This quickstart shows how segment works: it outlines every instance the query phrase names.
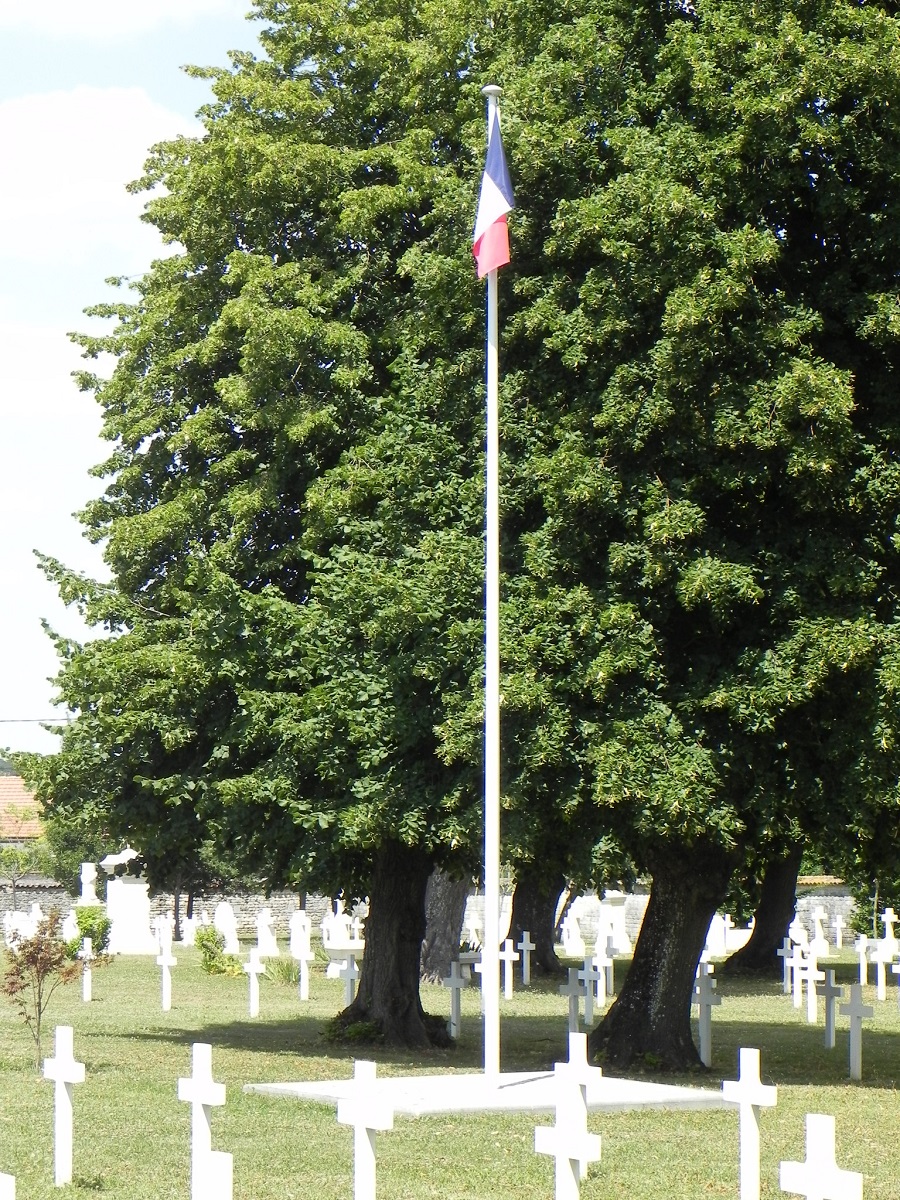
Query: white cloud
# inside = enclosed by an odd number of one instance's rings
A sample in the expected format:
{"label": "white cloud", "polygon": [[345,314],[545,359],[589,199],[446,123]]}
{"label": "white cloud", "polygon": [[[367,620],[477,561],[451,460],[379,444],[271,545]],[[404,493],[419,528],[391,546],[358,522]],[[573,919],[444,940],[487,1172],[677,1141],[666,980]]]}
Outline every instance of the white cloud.
{"label": "white cloud", "polygon": [[146,198],[126,194],[124,185],[140,175],[151,144],[182,133],[197,132],[199,126],[153,102],[142,89],[108,89],[80,87],[72,91],[29,95],[0,102],[0,143],[3,147],[4,186],[0,192],[0,261],[58,262],[65,267],[85,262],[104,248],[125,256],[114,272],[126,274],[146,266],[161,247],[157,234],[138,220]]}
{"label": "white cloud", "polygon": [[26,4],[19,0],[0,0],[0,29],[26,31],[56,38],[77,38],[87,41],[109,41],[132,37],[165,25],[188,25],[200,18],[211,16],[240,17],[250,8],[250,0],[43,0],[36,4]]}

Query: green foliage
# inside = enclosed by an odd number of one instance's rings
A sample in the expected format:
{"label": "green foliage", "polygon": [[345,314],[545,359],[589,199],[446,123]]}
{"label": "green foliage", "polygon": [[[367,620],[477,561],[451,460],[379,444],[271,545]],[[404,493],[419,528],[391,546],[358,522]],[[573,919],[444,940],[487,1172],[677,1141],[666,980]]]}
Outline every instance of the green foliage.
{"label": "green foliage", "polygon": [[201,965],[204,972],[213,975],[224,975],[230,977],[240,977],[243,973],[243,967],[238,957],[224,953],[225,938],[214,926],[200,926],[195,933],[195,943],[201,954]]}
{"label": "green foliage", "polygon": [[101,906],[78,906],[73,909],[77,921],[79,933],[77,937],[67,942],[67,953],[71,959],[75,959],[85,937],[91,938],[92,951],[95,956],[104,956],[108,947],[112,921]]}
{"label": "green foliage", "polygon": [[80,972],[80,965],[69,960],[65,943],[61,936],[61,918],[57,909],[40,921],[32,937],[16,937],[6,951],[6,965],[0,986],[0,990],[13,1004],[34,1039],[36,1066],[40,1066],[42,1055],[42,1022],[49,1002],[58,987],[75,979]]}
{"label": "green foliage", "polygon": [[297,963],[292,959],[283,957],[267,959],[265,967],[265,975],[270,981],[279,985],[296,987],[298,983],[299,968]]}

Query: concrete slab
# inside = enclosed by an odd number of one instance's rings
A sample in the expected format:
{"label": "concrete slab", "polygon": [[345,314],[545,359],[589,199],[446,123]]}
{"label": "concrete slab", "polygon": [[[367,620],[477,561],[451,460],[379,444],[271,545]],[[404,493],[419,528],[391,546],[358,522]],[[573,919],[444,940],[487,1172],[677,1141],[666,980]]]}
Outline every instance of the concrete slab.
{"label": "concrete slab", "polygon": [[[490,1112],[552,1112],[556,1106],[552,1072],[536,1073],[505,1073],[491,1086],[481,1073],[401,1077],[378,1076],[377,1087],[397,1115],[413,1117],[442,1114]],[[586,1097],[590,1111],[629,1111],[639,1109],[713,1109],[734,1108],[733,1104],[724,1100],[721,1091],[614,1078],[601,1077],[591,1083]],[[243,1092],[317,1102],[333,1106],[354,1094],[354,1080],[245,1084]]]}

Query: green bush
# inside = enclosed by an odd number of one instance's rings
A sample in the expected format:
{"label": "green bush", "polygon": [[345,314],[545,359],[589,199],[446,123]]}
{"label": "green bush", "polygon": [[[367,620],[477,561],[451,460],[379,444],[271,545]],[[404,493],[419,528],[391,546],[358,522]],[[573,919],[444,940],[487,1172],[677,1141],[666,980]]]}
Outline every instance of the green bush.
{"label": "green bush", "polygon": [[207,974],[237,977],[243,974],[243,966],[236,956],[224,953],[224,936],[213,926],[204,926],[197,929],[195,935],[195,943],[201,954],[201,967]]}
{"label": "green bush", "polygon": [[79,931],[78,936],[65,944],[69,959],[75,959],[85,937],[92,938],[92,951],[95,956],[103,956],[107,951],[112,923],[102,906],[87,906],[74,908]]}

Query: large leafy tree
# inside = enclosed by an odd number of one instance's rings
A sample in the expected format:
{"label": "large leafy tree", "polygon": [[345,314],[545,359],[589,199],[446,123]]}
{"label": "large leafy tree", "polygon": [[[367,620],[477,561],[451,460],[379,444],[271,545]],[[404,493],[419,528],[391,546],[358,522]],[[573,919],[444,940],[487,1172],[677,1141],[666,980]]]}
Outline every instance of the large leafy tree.
{"label": "large leafy tree", "polygon": [[893,813],[897,477],[894,381],[897,353],[898,24],[890,4],[652,0],[505,0],[490,18],[467,0],[361,0],[332,6],[258,2],[268,59],[240,55],[215,78],[204,138],[159,146],[139,187],[164,187],[147,214],[178,249],[137,284],[135,301],[100,311],[118,324],[85,348],[118,357],[111,380],[84,379],[97,393],[112,446],[107,494],[83,515],[90,535],[104,541],[114,583],[101,589],[48,562],[64,593],[116,637],[62,649],[61,696],[79,712],[56,757],[33,769],[41,794],[61,812],[90,796],[154,863],[191,858],[205,843],[271,878],[366,892],[373,902],[359,997],[346,1018],[376,1020],[390,1038],[423,1045],[430,1036],[416,990],[425,883],[433,864],[471,870],[479,858],[481,690],[481,304],[466,249],[483,142],[480,85],[498,79],[506,86],[505,135],[520,202],[504,299],[505,835],[509,856],[537,881],[602,874],[618,861],[652,873],[654,889],[626,989],[594,1037],[611,1058],[691,1062],[689,991],[708,922],[735,866],[850,824],[847,813]]}

